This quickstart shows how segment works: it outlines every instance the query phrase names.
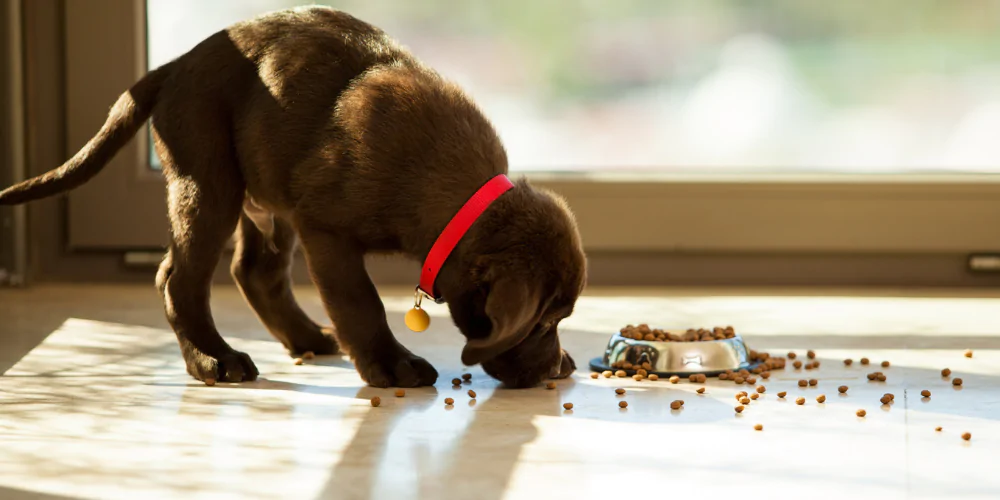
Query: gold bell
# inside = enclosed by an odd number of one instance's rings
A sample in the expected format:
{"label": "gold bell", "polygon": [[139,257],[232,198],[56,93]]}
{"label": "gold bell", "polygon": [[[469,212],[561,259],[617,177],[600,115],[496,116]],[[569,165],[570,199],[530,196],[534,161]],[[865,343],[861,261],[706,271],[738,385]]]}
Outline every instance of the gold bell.
{"label": "gold bell", "polygon": [[422,294],[419,288],[415,291],[415,302],[414,307],[405,314],[404,319],[406,326],[415,332],[424,332],[429,326],[430,322],[430,318],[426,311],[421,308]]}

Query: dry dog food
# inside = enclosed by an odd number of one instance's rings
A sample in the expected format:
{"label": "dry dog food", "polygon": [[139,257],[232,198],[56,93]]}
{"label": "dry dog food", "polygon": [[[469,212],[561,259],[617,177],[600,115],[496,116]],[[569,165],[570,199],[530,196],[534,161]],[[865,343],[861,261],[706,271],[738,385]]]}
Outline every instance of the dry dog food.
{"label": "dry dog food", "polygon": [[747,396],[748,394],[747,392],[743,391],[740,392],[736,394],[736,399],[739,400]]}
{"label": "dry dog food", "polygon": [[782,392],[778,392],[777,395],[780,398],[785,398],[786,394],[788,394],[784,391],[780,391]]}
{"label": "dry dog food", "polygon": [[619,330],[622,337],[637,340],[669,342],[689,342],[723,340],[736,337],[735,331],[733,327],[716,327],[710,330],[704,328],[696,329],[688,329],[685,333],[681,334],[669,332],[659,329],[651,329],[648,324],[641,324],[637,326],[629,325]]}
{"label": "dry dog food", "polygon": [[887,396],[882,396],[884,397],[880,398],[880,402],[884,405],[888,404],[893,400]]}
{"label": "dry dog food", "polygon": [[820,403],[824,403],[826,400],[826,396],[824,395],[819,395],[816,399],[817,402]]}
{"label": "dry dog food", "polygon": [[971,440],[971,433],[967,432],[966,432],[961,435],[961,436],[963,440],[967,441]]}
{"label": "dry dog food", "polygon": [[299,357],[300,358],[295,358],[293,361],[294,365],[302,365],[304,364],[304,360],[303,359]]}
{"label": "dry dog food", "polygon": [[953,386],[962,386],[963,382],[964,381],[960,378],[955,377],[952,381]]}
{"label": "dry dog food", "polygon": [[395,392],[395,396],[398,397],[404,397],[405,395],[405,390],[401,389],[397,389]]}
{"label": "dry dog food", "polygon": [[734,378],[734,382],[738,385],[740,385],[744,383],[745,381],[744,377],[740,376],[737,376]]}
{"label": "dry dog food", "polygon": [[887,368],[890,367],[890,362],[888,361],[883,361],[881,364],[881,365],[883,368]]}
{"label": "dry dog food", "polygon": [[749,405],[751,400],[747,397],[742,397],[739,402],[744,405]]}
{"label": "dry dog food", "polygon": [[840,386],[838,388],[839,393],[844,394],[849,390],[848,386],[844,385]]}
{"label": "dry dog food", "polygon": [[609,370],[607,370],[601,373],[604,378],[610,378],[615,374],[611,371]]}
{"label": "dry dog food", "polygon": [[214,386],[216,383],[216,379],[212,378],[206,378],[204,381],[205,385],[208,386]]}
{"label": "dry dog food", "polygon": [[810,350],[808,350],[807,353],[807,357],[810,359],[815,359],[816,355],[814,351]]}
{"label": "dry dog food", "polygon": [[941,371],[941,375],[944,377],[946,377],[950,376],[952,372],[951,371],[949,368],[946,368]]}
{"label": "dry dog food", "polygon": [[755,390],[756,390],[757,393],[765,393],[766,391],[766,387],[762,385],[761,386],[757,386]]}
{"label": "dry dog food", "polygon": [[939,432],[942,431],[943,428],[940,426],[939,426],[935,428],[935,431]]}
{"label": "dry dog food", "polygon": [[471,380],[472,376],[472,374],[470,373],[466,373],[461,376],[463,380],[467,381]]}
{"label": "dry dog food", "polygon": [[458,378],[454,378],[453,380],[452,378],[452,384],[458,386],[456,385],[461,385],[462,381]]}
{"label": "dry dog food", "polygon": [[750,377],[745,380],[747,384],[754,385],[752,384],[756,384],[757,380],[755,377]]}
{"label": "dry dog food", "polygon": [[758,423],[754,425],[754,429],[757,431],[762,431],[763,427],[763,425]]}
{"label": "dry dog food", "polygon": [[701,387],[696,390],[696,391],[698,394],[702,394],[705,392],[706,388],[705,387]]}
{"label": "dry dog food", "polygon": [[675,384],[679,383],[680,378],[676,375],[672,376],[668,379],[670,383]]}
{"label": "dry dog food", "polygon": [[967,358],[972,358],[973,356],[973,352],[970,348],[970,350],[966,350],[963,355]]}
{"label": "dry dog food", "polygon": [[444,403],[447,405],[453,405],[454,403],[454,399],[449,397],[450,398],[445,398]]}
{"label": "dry dog food", "polygon": [[766,371],[761,373],[761,377],[766,380],[770,378],[770,372],[768,371]]}
{"label": "dry dog food", "polygon": [[725,372],[721,372],[723,373],[719,373],[717,376],[719,380],[726,380],[729,378],[727,373]]}
{"label": "dry dog food", "polygon": [[742,413],[745,408],[744,406],[740,405],[738,406],[737,406],[733,409],[737,412],[735,413]]}
{"label": "dry dog food", "polygon": [[624,370],[619,370],[615,372],[615,376],[619,378],[624,378],[628,375],[627,374]]}
{"label": "dry dog food", "polygon": [[750,395],[750,399],[752,400],[756,400],[759,398],[759,394],[757,393],[753,393]]}
{"label": "dry dog food", "polygon": [[877,380],[881,382],[885,382],[887,380],[887,376],[884,374],[880,372],[878,373],[877,374]]}
{"label": "dry dog food", "polygon": [[860,409],[856,411],[856,416],[860,417],[864,417],[866,416],[866,412],[864,409]]}
{"label": "dry dog food", "polygon": [[890,393],[886,393],[883,395],[887,397],[891,400],[894,400],[894,394]]}
{"label": "dry dog food", "polygon": [[803,397],[798,397],[795,401],[797,405],[804,405],[805,403],[805,398]]}
{"label": "dry dog food", "polygon": [[681,409],[682,405],[680,401],[675,400],[670,403],[670,407],[672,410],[676,410]]}
{"label": "dry dog food", "polygon": [[556,388],[556,383],[554,382],[549,382],[545,385],[548,390],[552,390]]}
{"label": "dry dog food", "polygon": [[802,379],[798,381],[798,386],[800,387],[804,387],[808,386],[809,382],[807,380],[803,379]]}
{"label": "dry dog food", "polygon": [[853,360],[851,359],[844,359],[843,363],[844,363],[845,366],[850,366],[853,364]]}
{"label": "dry dog food", "polygon": [[618,403],[618,406],[621,408],[627,408],[628,404],[628,402],[623,400]]}
{"label": "dry dog food", "polygon": [[477,395],[474,390],[469,390],[467,393],[470,398],[475,399]]}
{"label": "dry dog food", "polygon": [[793,367],[796,369],[801,369],[803,365],[802,361],[796,360],[797,361],[793,362]]}
{"label": "dry dog food", "polygon": [[376,396],[371,398],[370,402],[372,407],[379,407],[381,403],[381,401],[380,397]]}
{"label": "dry dog food", "polygon": [[931,392],[930,391],[925,389],[921,391],[921,396],[927,398],[931,396]]}
{"label": "dry dog food", "polygon": [[625,394],[626,392],[627,391],[623,388],[616,388],[615,391],[616,394],[621,395]]}
{"label": "dry dog food", "polygon": [[307,360],[316,358],[315,357],[315,353],[312,351],[307,351],[303,353],[302,358]]}
{"label": "dry dog food", "polygon": [[595,379],[597,379],[599,376],[600,375],[596,372],[592,372],[591,371],[590,378]]}
{"label": "dry dog food", "polygon": [[644,369],[640,368],[636,370],[636,374],[641,375],[645,378],[648,375],[648,371]]}
{"label": "dry dog food", "polygon": [[636,381],[641,381],[645,379],[646,378],[642,375],[637,373],[631,377]]}
{"label": "dry dog food", "polygon": [[660,377],[656,374],[651,374],[646,378],[651,381],[657,381],[659,378]]}
{"label": "dry dog food", "polygon": [[572,410],[573,408],[573,404],[568,402],[563,404],[563,408],[566,410]]}
{"label": "dry dog food", "polygon": [[796,359],[797,355],[793,352],[789,352],[787,355],[787,358],[790,359]]}
{"label": "dry dog food", "polygon": [[863,365],[868,365],[870,362],[868,358],[864,357],[862,359],[861,357],[860,363]]}
{"label": "dry dog food", "polygon": [[816,379],[809,379],[808,383],[810,387],[811,386],[815,386],[818,385],[818,380]]}

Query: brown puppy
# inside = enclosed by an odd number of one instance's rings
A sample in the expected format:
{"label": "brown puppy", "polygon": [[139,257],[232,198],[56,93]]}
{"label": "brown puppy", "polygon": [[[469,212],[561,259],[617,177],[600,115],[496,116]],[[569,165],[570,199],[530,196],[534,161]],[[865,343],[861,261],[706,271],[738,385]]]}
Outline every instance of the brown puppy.
{"label": "brown puppy", "polygon": [[[255,379],[259,372],[246,354],[233,350],[216,331],[209,308],[210,276],[232,233],[238,234],[232,275],[266,328],[292,352],[336,353],[339,344],[352,357],[362,378],[371,385],[410,387],[435,383],[436,369],[397,342],[387,324],[384,308],[364,268],[363,256],[370,252],[399,252],[422,260],[446,224],[473,193],[494,176],[508,172],[505,151],[492,126],[461,90],[424,66],[380,30],[339,11],[314,7],[273,13],[231,27],[212,36],[181,57],[149,73],[118,99],[101,131],[79,152],[60,168],[0,192],[0,204],[21,203],[67,191],[88,181],[152,117],[155,146],[166,176],[172,242],[155,280],[191,376],[233,382]],[[547,377],[568,377],[576,365],[560,347],[556,325],[571,312],[585,281],[586,265],[575,223],[564,202],[521,181],[492,204],[456,247],[438,276],[437,290],[449,303],[454,321],[468,340],[461,359],[467,365],[482,363],[486,372],[513,387],[532,386]],[[288,270],[299,238],[335,331],[322,328],[304,314],[292,296]]]}

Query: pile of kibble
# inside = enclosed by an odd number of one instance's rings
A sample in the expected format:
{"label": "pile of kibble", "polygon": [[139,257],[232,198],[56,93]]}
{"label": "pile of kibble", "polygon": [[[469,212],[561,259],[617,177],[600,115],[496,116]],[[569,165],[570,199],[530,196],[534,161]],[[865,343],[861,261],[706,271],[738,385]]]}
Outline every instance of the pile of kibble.
{"label": "pile of kibble", "polygon": [[721,327],[716,327],[711,330],[705,329],[689,329],[683,334],[674,333],[659,329],[652,329],[646,324],[641,324],[637,326],[628,325],[620,330],[621,336],[635,340],[674,342],[689,342],[721,340],[734,338],[736,334],[733,326]]}

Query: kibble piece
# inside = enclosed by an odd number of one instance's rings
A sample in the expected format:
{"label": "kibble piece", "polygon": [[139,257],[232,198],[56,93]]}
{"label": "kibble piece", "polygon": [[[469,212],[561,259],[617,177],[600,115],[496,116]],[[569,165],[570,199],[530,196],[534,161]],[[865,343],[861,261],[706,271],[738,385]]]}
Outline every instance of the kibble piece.
{"label": "kibble piece", "polygon": [[803,364],[801,361],[797,360],[793,363],[793,367],[796,369],[801,369],[803,365]]}
{"label": "kibble piece", "polygon": [[455,385],[461,385],[461,379],[457,378],[453,378],[455,379],[452,379],[452,384]]}
{"label": "kibble piece", "polygon": [[797,355],[793,352],[790,352],[787,354],[787,358],[790,359],[795,359]]}
{"label": "kibble piece", "polygon": [[472,376],[472,374],[470,373],[466,373],[461,376],[463,380],[467,381],[471,380]]}
{"label": "kibble piece", "polygon": [[859,417],[865,417],[866,415],[866,411],[863,409],[859,409],[858,411],[857,409],[856,415]]}
{"label": "kibble piece", "polygon": [[850,366],[853,364],[853,360],[848,358],[849,359],[844,359],[843,363],[844,363],[845,366]]}
{"label": "kibble piece", "polygon": [[812,350],[808,350],[807,353],[807,357],[810,359],[815,359],[816,355],[814,351]]}
{"label": "kibble piece", "polygon": [[659,378],[657,374],[651,374],[646,378],[651,381],[657,381]]}
{"label": "kibble piece", "polygon": [[754,425],[754,429],[757,431],[762,431],[763,427],[763,425],[758,423]]}
{"label": "kibble piece", "polygon": [[690,374],[688,378],[689,382],[694,383],[696,383],[698,380],[698,374]]}
{"label": "kibble piece", "polygon": [[303,353],[302,358],[305,359],[314,359],[316,354],[312,351],[307,351]]}
{"label": "kibble piece", "polygon": [[605,378],[610,378],[614,375],[612,371],[608,370],[602,372],[602,376]]}
{"label": "kibble piece", "polygon": [[643,375],[639,374],[636,374],[631,377],[636,381],[640,381],[644,380],[645,377]]}
{"label": "kibble piece", "polygon": [[381,402],[381,401],[380,397],[376,396],[371,398],[370,402],[372,407],[376,407],[380,406]]}
{"label": "kibble piece", "polygon": [[212,378],[206,378],[204,381],[205,385],[208,386],[213,386],[217,383],[216,379]]}
{"label": "kibble piece", "polygon": [[817,402],[820,403],[824,403],[826,400],[826,396],[824,395],[819,395],[816,399]]}
{"label": "kibble piece", "polygon": [[623,388],[616,388],[615,391],[616,394],[621,395],[625,394],[626,392],[627,391]]}
{"label": "kibble piece", "polygon": [[759,398],[759,394],[757,393],[753,393],[750,395],[750,399],[752,400],[756,400]]}
{"label": "kibble piece", "polygon": [[940,426],[939,426],[935,428],[935,431],[939,432],[942,431],[943,428]]}
{"label": "kibble piece", "polygon": [[749,405],[751,400],[748,397],[744,397],[740,399],[740,403],[744,405]]}
{"label": "kibble piece", "polygon": [[467,393],[469,397],[475,399],[477,395],[476,394],[474,390],[469,390]]}
{"label": "kibble piece", "polygon": [[886,375],[882,374],[883,373],[878,373],[877,376],[877,380],[881,382],[885,382],[887,379]]}
{"label": "kibble piece", "polygon": [[626,370],[628,370],[632,369],[633,366],[632,363],[625,361],[627,362],[624,362],[622,367]]}
{"label": "kibble piece", "polygon": [[548,390],[552,390],[556,388],[556,383],[554,382],[549,382],[545,385]]}
{"label": "kibble piece", "polygon": [[454,403],[454,399],[449,397],[450,398],[445,398],[444,403],[447,405],[453,405]]}
{"label": "kibble piece", "polygon": [[798,397],[795,402],[796,402],[797,405],[804,405],[805,403],[805,398],[803,397]]}
{"label": "kibble piece", "polygon": [[963,382],[964,381],[960,378],[955,377],[952,381],[953,386],[962,386]]}
{"label": "kibble piece", "polygon": [[786,394],[788,394],[784,391],[780,391],[782,392],[778,392],[777,395],[780,398],[785,398]]}
{"label": "kibble piece", "polygon": [[621,400],[618,404],[620,408],[627,408],[628,404],[628,402],[623,400],[622,402]]}
{"label": "kibble piece", "polygon": [[397,389],[395,392],[395,396],[398,397],[404,397],[405,395],[405,390],[401,389]]}
{"label": "kibble piece", "polygon": [[748,384],[752,384],[750,385],[756,384],[757,380],[755,377],[750,377],[745,380],[745,382]]}
{"label": "kibble piece", "polygon": [[744,391],[737,393],[736,396],[735,396],[737,400],[739,400],[748,395],[748,393]]}
{"label": "kibble piece", "polygon": [[818,385],[818,380],[816,379],[811,379],[809,381],[808,380],[809,386],[814,386]]}
{"label": "kibble piece", "polygon": [[761,377],[766,380],[770,378],[770,374],[771,375],[769,371],[764,371],[766,372],[761,373]]}
{"label": "kibble piece", "polygon": [[734,380],[734,382],[738,385],[740,385],[744,383],[745,381],[745,379],[741,376],[736,376]]}
{"label": "kibble piece", "polygon": [[648,373],[645,369],[641,369],[641,368],[637,370],[636,369],[636,373],[643,376],[645,378],[648,374]]}
{"label": "kibble piece", "polygon": [[564,402],[563,407],[565,410],[572,410],[573,408],[573,404],[571,403],[565,403]]}
{"label": "kibble piece", "polygon": [[950,376],[952,372],[951,371],[949,368],[946,368],[941,371],[941,373],[942,377],[946,377]]}
{"label": "kibble piece", "polygon": [[742,413],[745,407],[741,405],[737,406],[735,408],[736,413]]}
{"label": "kibble piece", "polygon": [[813,368],[819,368],[820,366],[820,361],[818,360],[816,360],[812,362]]}
{"label": "kibble piece", "polygon": [[590,378],[595,379],[597,379],[599,376],[600,375],[596,372],[591,372],[590,374]]}
{"label": "kibble piece", "polygon": [[973,356],[973,352],[970,348],[970,350],[966,350],[963,355],[967,358],[972,358]]}
{"label": "kibble piece", "polygon": [[706,390],[706,388],[705,387],[701,387],[696,390],[696,392],[699,394],[703,394]]}
{"label": "kibble piece", "polygon": [[860,363],[863,365],[868,365],[870,362],[868,358],[864,357],[862,359],[861,357]]}
{"label": "kibble piece", "polygon": [[921,396],[927,398],[928,398],[931,396],[931,392],[930,391],[925,389],[921,391]]}
{"label": "kibble piece", "polygon": [[685,403],[684,400],[677,400],[679,404],[683,407]]}
{"label": "kibble piece", "polygon": [[751,371],[752,374],[760,374],[763,372],[763,368],[759,366],[754,368]]}
{"label": "kibble piece", "polygon": [[888,361],[883,361],[881,364],[881,365],[883,368],[887,368],[890,367],[890,362]]}
{"label": "kibble piece", "polygon": [[673,410],[677,410],[681,408],[681,406],[679,402],[677,401],[672,401],[670,404],[670,408]]}
{"label": "kibble piece", "polygon": [[805,387],[809,384],[807,380],[803,379],[798,381],[798,386],[801,387]]}
{"label": "kibble piece", "polygon": [[717,376],[719,380],[727,380],[728,378],[728,374],[724,372],[719,374]]}
{"label": "kibble piece", "polygon": [[304,360],[301,358],[295,358],[293,361],[294,365],[302,365],[304,364]]}
{"label": "kibble piece", "polygon": [[887,396],[882,396],[884,397],[880,398],[880,402],[885,405],[885,404],[889,404],[891,402],[891,398],[890,398]]}
{"label": "kibble piece", "polygon": [[878,374],[873,372],[866,375],[868,379],[869,380],[871,381],[876,380]]}
{"label": "kibble piece", "polygon": [[615,372],[615,376],[619,378],[624,378],[628,375],[627,374],[624,370],[619,370]]}
{"label": "kibble piece", "polygon": [[641,366],[642,366],[642,368],[646,370],[650,370],[651,368],[651,364],[648,362],[643,362]]}
{"label": "kibble piece", "polygon": [[679,383],[680,377],[676,375],[669,377],[669,382],[673,384],[675,384]]}
{"label": "kibble piece", "polygon": [[961,436],[963,440],[967,441],[971,440],[971,433],[967,432],[965,432]]}
{"label": "kibble piece", "polygon": [[894,394],[889,393],[885,393],[884,396],[888,397],[890,400],[894,400]]}
{"label": "kibble piece", "polygon": [[757,386],[755,390],[756,390],[757,393],[765,393],[766,391],[766,387],[762,385],[761,386]]}
{"label": "kibble piece", "polygon": [[838,388],[839,393],[844,394],[849,390],[848,386],[844,385],[840,386]]}

